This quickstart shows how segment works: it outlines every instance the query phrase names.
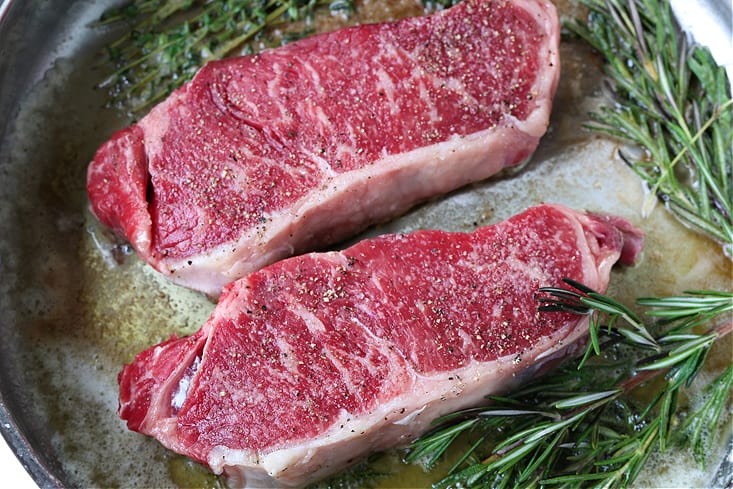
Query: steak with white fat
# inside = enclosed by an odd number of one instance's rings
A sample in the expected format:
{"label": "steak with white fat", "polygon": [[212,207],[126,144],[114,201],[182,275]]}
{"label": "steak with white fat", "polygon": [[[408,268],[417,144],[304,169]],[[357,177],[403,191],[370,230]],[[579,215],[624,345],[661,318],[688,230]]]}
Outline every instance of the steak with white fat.
{"label": "steak with white fat", "polygon": [[431,15],[389,23],[357,26],[313,37],[255,55],[208,63],[195,77],[136,124],[118,132],[98,150],[88,169],[87,188],[92,210],[99,220],[124,235],[142,258],[175,282],[216,296],[225,284],[286,256],[323,247],[401,213],[418,202],[486,178],[509,166],[520,164],[530,157],[546,129],[559,74],[559,25],[553,5],[547,0],[466,0],[454,7]]}
{"label": "steak with white fat", "polygon": [[216,473],[224,473],[234,487],[300,486],[340,471],[374,451],[409,443],[442,414],[482,403],[484,396],[504,391],[576,351],[584,344],[588,318],[570,314],[538,312],[535,295],[542,286],[562,287],[565,276],[601,292],[606,290],[612,265],[618,261],[633,263],[642,245],[642,235],[625,220],[576,212],[560,206],[536,206],[509,220],[468,233],[421,231],[366,240],[340,252],[316,253],[286,259],[262,269],[226,287],[212,316],[194,336],[173,339],[142,352],[120,374],[120,414],[130,429],[156,437],[164,446],[208,465]]}

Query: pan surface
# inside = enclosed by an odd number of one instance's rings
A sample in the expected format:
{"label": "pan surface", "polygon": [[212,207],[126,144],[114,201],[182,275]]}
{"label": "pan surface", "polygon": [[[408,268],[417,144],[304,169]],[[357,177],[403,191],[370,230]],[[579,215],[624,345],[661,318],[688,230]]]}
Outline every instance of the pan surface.
{"label": "pan surface", "polygon": [[[86,166],[97,147],[114,131],[130,122],[115,111],[104,108],[105,92],[93,88],[106,74],[99,69],[101,48],[115,33],[91,26],[110,3],[87,0],[4,0],[0,5],[0,145],[0,430],[39,487],[209,487],[218,483],[199,467],[164,449],[153,440],[128,431],[117,417],[117,371],[136,353],[174,334],[192,334],[206,319],[214,305],[199,294],[170,285],[137,259],[125,244],[115,241],[89,214],[84,190]],[[628,304],[637,297],[677,294],[688,289],[730,289],[731,263],[716,244],[680,226],[660,205],[641,215],[649,200],[639,180],[616,156],[617,144],[581,130],[586,114],[600,101],[600,64],[583,45],[564,40],[561,50],[563,70],[550,129],[532,161],[519,171],[476,184],[424,205],[362,236],[430,227],[465,231],[506,218],[532,204],[548,201],[624,216],[648,232],[647,247],[640,266],[614,271],[610,294]],[[705,472],[698,469],[687,452],[671,452],[656,458],[638,482],[638,486],[710,486],[721,460],[726,460],[731,429],[729,418]],[[388,455],[384,463],[398,472],[383,487],[426,487],[432,482],[419,468],[402,466]],[[381,9],[373,7],[352,22],[420,13],[417,0],[405,0]],[[730,363],[731,338],[718,344],[697,389]],[[556,2],[566,16],[574,13],[572,2]],[[716,484],[724,484],[731,472],[726,468]]]}

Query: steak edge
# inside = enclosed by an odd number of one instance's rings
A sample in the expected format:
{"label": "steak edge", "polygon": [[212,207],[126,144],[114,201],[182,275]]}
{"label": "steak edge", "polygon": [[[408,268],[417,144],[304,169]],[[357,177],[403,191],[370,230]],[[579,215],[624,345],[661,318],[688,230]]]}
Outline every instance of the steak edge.
{"label": "steak edge", "polygon": [[468,233],[425,231],[368,239],[340,252],[312,253],[280,261],[227,286],[209,320],[193,336],[170,340],[140,353],[120,374],[120,415],[132,430],[156,437],[164,446],[208,465],[217,474],[225,473],[232,487],[301,486],[337,472],[372,452],[406,444],[431,427],[430,423],[443,414],[483,403],[485,396],[505,391],[583,348],[587,332],[587,318],[571,314],[539,312],[534,296],[540,286],[563,287],[563,277],[573,279],[601,292],[606,290],[612,266],[619,260],[633,264],[643,243],[643,235],[624,219],[580,213],[555,204],[533,207],[509,220]]}
{"label": "steak edge", "polygon": [[216,296],[224,285],[278,259],[338,242],[371,225],[399,214],[418,203],[528,160],[545,132],[559,75],[559,24],[553,4],[543,0],[492,1],[468,0],[433,15],[380,24],[363,25],[322,34],[255,55],[210,62],[190,81],[135,124],[114,134],[97,152],[88,169],[87,189],[92,211],[101,222],[126,236],[140,257],[176,283]]}

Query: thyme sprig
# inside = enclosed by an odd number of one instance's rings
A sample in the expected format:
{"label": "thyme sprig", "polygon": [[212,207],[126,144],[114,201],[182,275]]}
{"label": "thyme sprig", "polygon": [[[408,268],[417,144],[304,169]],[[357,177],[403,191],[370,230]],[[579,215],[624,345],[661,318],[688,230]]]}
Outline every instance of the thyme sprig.
{"label": "thyme sprig", "polygon": [[648,213],[658,198],[681,222],[719,241],[729,257],[733,258],[733,102],[730,96],[730,82],[723,67],[717,64],[707,48],[689,45],[674,21],[669,2],[658,0],[580,0],[590,11],[587,20],[567,23],[568,29],[586,41],[603,55],[606,61],[607,86],[614,102],[592,114],[589,128],[626,140],[642,148],[644,152],[639,157],[627,151],[620,151],[621,157],[644,181],[650,193],[643,210]]}
{"label": "thyme sprig", "polygon": [[[238,49],[242,52],[254,52],[276,44],[288,42],[311,33],[308,21],[323,13],[348,13],[353,9],[352,0],[134,0],[125,6],[105,12],[97,25],[107,25],[126,21],[133,25],[121,37],[107,46],[108,59],[115,71],[99,84],[109,90],[110,105],[126,110],[132,115],[139,115],[192,77],[200,67],[208,61],[223,58]],[[296,21],[305,21],[299,29],[290,29],[280,37],[263,37],[264,30],[283,27]]]}
{"label": "thyme sprig", "polygon": [[[680,393],[697,378],[714,342],[733,330],[730,314],[733,310],[733,294],[714,291],[693,291],[682,296],[638,299],[639,305],[649,308],[644,315],[657,323],[644,322],[625,305],[568,279],[569,288],[542,288],[538,297],[540,310],[569,312],[588,316],[592,340],[582,358],[563,367],[551,376],[533,383],[507,396],[490,396],[490,406],[462,411],[439,419],[435,430],[414,442],[406,458],[410,462],[420,462],[431,468],[460,438],[469,438],[469,447],[436,487],[587,487],[625,487],[637,477],[647,459],[657,450],[663,451],[672,445],[690,445],[696,458],[702,465],[706,453],[715,440],[716,427],[733,387],[733,364],[707,386],[701,405],[681,414],[678,409]],[[642,384],[658,387],[642,399],[629,394]],[[621,347],[639,361],[612,360]],[[704,325],[709,330],[697,332]]]}

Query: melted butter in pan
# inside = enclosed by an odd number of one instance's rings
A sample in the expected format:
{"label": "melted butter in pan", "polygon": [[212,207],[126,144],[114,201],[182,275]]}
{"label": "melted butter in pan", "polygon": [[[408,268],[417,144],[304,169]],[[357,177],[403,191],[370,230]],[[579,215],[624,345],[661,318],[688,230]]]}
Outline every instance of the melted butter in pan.
{"label": "melted butter in pan", "polygon": [[[15,322],[20,347],[18,354],[27,417],[44,428],[70,482],[78,486],[159,487],[215,487],[222,484],[201,468],[161,447],[155,440],[128,431],[117,417],[117,371],[140,351],[173,335],[191,334],[206,320],[214,305],[199,294],[169,284],[108,235],[88,213],[84,187],[86,166],[97,146],[125,122],[103,107],[103,93],[91,89],[100,74],[94,71],[95,55],[92,51],[72,60],[59,60],[12,123],[13,131],[3,150],[5,178],[17,211],[3,214],[6,237],[2,257],[9,303],[2,306],[7,319]],[[646,250],[639,267],[614,270],[610,294],[629,305],[638,296],[677,294],[688,289],[730,289],[731,265],[716,244],[685,229],[659,205],[646,220],[640,216],[645,194],[637,177],[617,157],[618,144],[581,130],[587,112],[599,103],[600,63],[586,47],[566,40],[562,45],[562,74],[549,131],[531,162],[524,168],[463,189],[419,207],[388,224],[362,235],[430,228],[469,231],[476,226],[496,222],[539,202],[559,202],[574,207],[623,215],[648,232]],[[641,486],[704,486],[711,476],[699,470],[687,452],[671,452],[656,458],[641,478]],[[377,481],[383,487],[428,487],[437,476],[401,463],[398,452],[379,457],[375,469],[394,474]],[[417,1],[390,2],[363,0],[349,22],[370,22],[424,13]],[[718,345],[706,371],[693,390],[693,394],[729,362],[732,343],[727,340]],[[342,18],[331,18],[317,26],[324,31],[344,25]],[[576,13],[568,2],[557,2],[563,14]],[[710,459],[720,460],[720,449]]]}

